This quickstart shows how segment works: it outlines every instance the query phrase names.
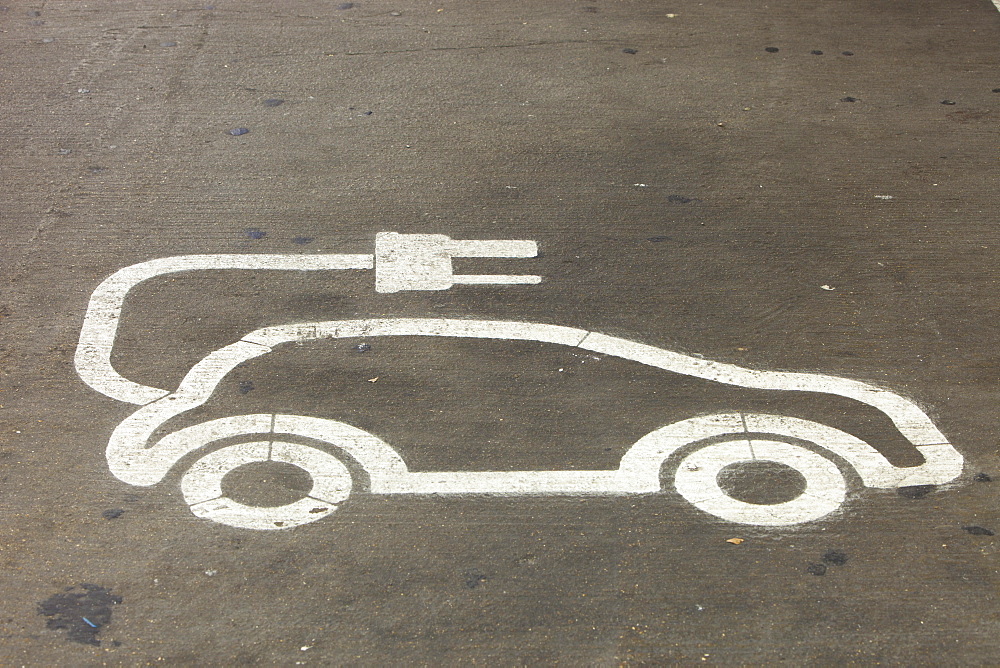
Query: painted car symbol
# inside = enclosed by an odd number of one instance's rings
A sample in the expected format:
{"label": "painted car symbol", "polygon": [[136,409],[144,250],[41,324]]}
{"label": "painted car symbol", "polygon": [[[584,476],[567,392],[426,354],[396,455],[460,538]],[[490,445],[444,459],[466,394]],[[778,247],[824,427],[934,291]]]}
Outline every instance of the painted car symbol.
{"label": "painted car symbol", "polygon": [[[111,367],[110,356],[125,295],[141,280],[173,271],[236,265],[240,268],[295,269],[287,258],[313,258],[305,269],[369,269],[372,256],[188,256],[158,260],[123,269],[102,283],[92,296],[75,361],[82,380],[107,396],[141,406],[114,429],[106,451],[110,471],[123,482],[139,486],[156,485],[188,453],[207,450],[182,477],[181,490],[194,515],[232,526],[260,530],[285,529],[316,521],[335,511],[351,494],[355,485],[347,461],[360,467],[368,475],[370,494],[501,495],[619,495],[663,492],[663,465],[673,466],[673,486],[680,495],[702,511],[731,522],[767,526],[792,525],[819,519],[840,508],[849,487],[840,465],[852,468],[866,487],[881,488],[943,484],[956,479],[963,471],[963,458],[917,404],[893,392],[859,381],[821,374],[759,371],[678,353],[616,337],[560,325],[514,321],[436,318],[392,318],[318,321],[261,328],[201,359],[172,391],[140,385],[121,376]],[[747,412],[726,412],[695,416],[660,427],[634,442],[613,470],[411,471],[396,449],[375,435],[337,420],[290,414],[246,414],[214,419],[153,438],[168,420],[205,404],[228,373],[244,362],[270,353],[276,346],[307,341],[391,336],[452,337],[546,342],[633,361],[668,371],[727,385],[754,389],[822,393],[851,399],[882,411],[924,459],[919,466],[896,467],[866,441],[832,426],[796,417]],[[281,507],[247,506],[223,495],[222,478],[241,466],[266,461],[289,463],[307,471],[313,487],[306,497]],[[449,243],[523,244],[502,257],[530,257],[532,242],[453,242],[440,235],[413,235],[417,244],[404,253],[408,268],[401,272],[397,256],[386,289],[445,289],[455,282],[533,283],[537,277],[494,277],[502,280],[450,281],[450,264],[442,270],[442,258],[458,247]],[[732,463],[772,461],[800,472],[806,486],[794,499],[774,504],[750,503],[730,496],[719,483],[718,474]],[[429,245],[443,244],[452,249],[429,262],[425,254]],[[421,252],[424,266],[432,265],[433,282],[419,269]],[[496,245],[479,247],[480,255],[503,249]],[[390,244],[410,235],[395,235]],[[225,439],[229,444],[210,449]]]}

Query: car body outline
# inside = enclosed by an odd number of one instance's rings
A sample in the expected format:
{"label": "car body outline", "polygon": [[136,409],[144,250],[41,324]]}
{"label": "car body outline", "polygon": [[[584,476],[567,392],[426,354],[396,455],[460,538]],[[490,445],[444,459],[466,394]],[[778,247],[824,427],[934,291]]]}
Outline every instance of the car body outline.
{"label": "car body outline", "polygon": [[[353,459],[368,474],[371,494],[503,495],[618,495],[662,492],[661,468],[671,456],[693,444],[702,444],[678,464],[674,485],[679,494],[703,511],[728,521],[765,526],[785,526],[821,518],[842,506],[847,484],[815,452],[794,443],[804,441],[847,462],[868,488],[947,484],[963,473],[964,459],[918,404],[894,392],[862,381],[816,373],[754,370],[583,329],[553,324],[507,320],[444,318],[375,318],[303,322],[259,328],[197,361],[174,390],[145,386],[121,376],[111,365],[111,354],[125,297],[141,281],[171,272],[218,268],[284,270],[372,269],[373,255],[328,255],[314,256],[212,255],[163,258],[120,269],[94,290],[74,360],[81,380],[106,396],[140,406],[114,429],[105,452],[111,473],[124,482],[138,486],[156,485],[184,456],[222,438],[254,439],[218,449],[197,460],[181,481],[182,491],[194,514],[232,526],[256,529],[284,529],[318,520],[335,510],[351,493],[351,474],[329,451],[281,439],[284,434],[322,442]],[[450,337],[544,342],[621,358],[679,374],[750,389],[825,393],[858,401],[883,412],[924,459],[921,465],[897,467],[862,439],[822,423],[781,415],[733,412],[693,416],[655,429],[635,442],[623,456],[618,469],[586,471],[410,471],[399,453],[379,437],[337,420],[298,415],[262,414],[229,416],[186,427],[149,443],[155,432],[170,419],[206,403],[226,375],[243,362],[268,354],[277,346],[323,339],[370,338],[382,336]],[[314,495],[275,509],[243,505],[221,495],[221,478],[230,470],[254,461],[281,461],[304,468],[314,480]],[[756,459],[755,447],[769,459],[800,471],[807,485],[797,499],[774,505],[752,504],[730,498],[708,473],[732,463]],[[418,288],[420,276],[405,276],[393,285],[399,289],[442,289],[438,271],[436,287]],[[527,256],[532,250],[520,245],[509,257]],[[441,245],[442,235],[412,235]],[[525,282],[522,277],[499,276],[501,282]]]}
{"label": "car body outline", "polygon": [[[383,318],[308,322],[261,328],[203,358],[188,372],[175,391],[141,407],[114,429],[106,452],[113,475],[132,485],[156,485],[181,458],[214,440],[245,434],[297,435],[333,444],[360,463],[370,478],[370,494],[613,495],[661,492],[660,467],[672,454],[693,442],[723,435],[776,435],[812,442],[849,462],[867,487],[883,488],[946,483],[961,474],[963,459],[917,404],[897,394],[860,381],[819,374],[759,371],[666,350],[616,337],[564,326],[514,321],[440,318]],[[839,395],[874,407],[885,413],[925,459],[922,465],[897,468],[872,446],[845,432],[801,418],[751,413],[726,413],[692,417],[654,430],[629,447],[617,470],[579,471],[535,471],[411,472],[397,451],[377,437],[335,420],[280,414],[263,414],[222,418],[179,430],[146,447],[150,438],[166,421],[206,403],[222,379],[241,363],[268,354],[279,345],[324,339],[373,338],[382,336],[431,336],[534,341],[567,345],[589,352],[618,357],[681,374],[753,389],[805,391]],[[191,491],[192,506],[210,501]]]}

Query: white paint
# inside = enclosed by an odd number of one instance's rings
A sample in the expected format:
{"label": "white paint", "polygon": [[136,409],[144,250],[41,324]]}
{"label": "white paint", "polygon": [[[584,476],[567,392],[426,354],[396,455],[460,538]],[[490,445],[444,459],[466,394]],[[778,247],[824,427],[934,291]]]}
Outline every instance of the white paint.
{"label": "white paint", "polygon": [[[272,441],[289,434],[324,442],[359,463],[369,476],[372,494],[594,495],[650,493],[659,491],[661,466],[679,449],[709,438],[749,439],[748,434],[765,435],[772,455],[812,476],[805,498],[778,508],[768,507],[756,514],[734,500],[719,499],[714,489],[682,472],[678,489],[689,500],[699,484],[711,494],[691,501],[700,508],[727,520],[765,525],[794,523],[829,513],[842,502],[841,485],[808,454],[797,459],[788,453],[801,450],[776,449],[782,438],[810,442],[844,459],[869,487],[948,483],[962,472],[962,458],[915,403],[891,392],[858,381],[822,375],[756,371],[698,358],[584,330],[548,324],[507,321],[387,318],[313,322],[258,329],[236,343],[210,354],[187,374],[176,391],[140,408],[114,431],[107,452],[112,473],[131,484],[150,485],[160,481],[181,457],[224,437],[266,435]],[[338,421],[295,415],[246,415],[216,420],[176,431],[149,448],[148,439],[167,420],[206,402],[224,376],[238,364],[271,351],[277,345],[328,338],[366,338],[381,336],[439,336],[549,342],[624,358],[685,375],[754,389],[820,392],[854,399],[884,411],[926,458],[921,466],[898,468],[859,438],[819,423],[783,416],[729,413],[690,418],[658,429],[636,442],[623,457],[618,470],[592,471],[538,471],[410,472],[395,449],[373,435]],[[209,499],[189,493],[198,515],[236,526],[292,525],[315,517],[294,519],[304,506],[264,512],[247,519],[251,511],[217,495]],[[211,460],[191,480],[198,481],[224,465],[227,471],[241,464],[244,451],[224,449]],[[305,468],[321,476],[319,464],[311,462]]]}
{"label": "white paint", "polygon": [[[372,494],[496,495],[616,495],[660,492],[663,464],[678,450],[707,439],[730,438],[690,452],[677,466],[675,489],[696,507],[728,521],[766,526],[788,525],[814,520],[838,509],[847,493],[843,475],[831,461],[798,445],[773,440],[782,437],[806,441],[842,457],[857,470],[866,484],[877,487],[889,481],[887,469],[897,470],[869,445],[846,433],[815,422],[782,416],[730,413],[691,418],[663,427],[641,438],[626,452],[617,470],[579,471],[539,471],[411,472],[395,450],[379,438],[342,422],[296,415],[248,415],[216,420],[175,432],[147,452],[158,459],[156,470],[166,473],[178,451],[191,452],[219,439],[242,435],[268,439],[226,447],[199,460],[182,480],[182,492],[196,514],[222,523],[245,528],[286,528],[318,519],[329,512],[303,501],[278,509],[255,509],[222,497],[221,479],[229,471],[251,462],[272,460],[293,463],[309,472],[315,484],[308,497],[335,505],[345,499],[350,490],[349,474],[337,458],[316,448],[284,442],[289,435],[325,442],[359,463],[369,476]],[[730,463],[757,459],[775,461],[799,470],[808,482],[805,491],[796,499],[782,504],[764,505],[747,504],[726,496],[715,481],[719,471]]]}
{"label": "white paint", "polygon": [[525,240],[455,241],[444,235],[410,235],[391,232],[376,234],[376,254],[325,254],[317,255],[233,254],[191,255],[162,258],[133,265],[117,271],[100,284],[91,296],[75,356],[75,365],[82,380],[100,393],[120,401],[143,405],[170,394],[169,390],[143,385],[124,378],[112,367],[111,356],[124,302],[129,292],[141,283],[155,277],[176,273],[201,270],[247,270],[318,271],[360,269],[376,269],[376,292],[397,292],[403,290],[443,290],[458,284],[537,284],[542,280],[540,276],[508,275],[452,275],[451,257],[529,258],[537,256],[537,243]]}
{"label": "white paint", "polygon": [[[703,511],[732,522],[768,526],[791,525],[818,519],[838,509],[846,497],[846,481],[832,461],[801,447],[782,442],[753,439],[715,444],[696,450],[679,463],[675,476],[675,488],[684,498]],[[718,484],[717,476],[722,469],[731,464],[756,460],[778,462],[799,471],[806,480],[806,489],[798,497],[787,502],[767,505],[747,503],[728,496]]]}
{"label": "white paint", "polygon": [[445,290],[456,284],[536,284],[542,281],[540,276],[520,275],[453,275],[452,257],[530,258],[537,256],[537,244],[533,241],[516,240],[474,241],[455,241],[444,235],[436,234],[401,234],[393,232],[377,233],[375,244],[376,276],[376,291],[382,293],[393,293],[405,290]]}
{"label": "white paint", "polygon": [[235,255],[193,255],[162,258],[130,266],[117,271],[99,285],[91,297],[83,325],[75,357],[76,368],[82,380],[96,390],[112,398],[128,403],[145,404],[167,395],[169,391],[136,383],[119,375],[112,366],[110,358],[125,298],[134,287],[151,278],[179,272],[216,269],[317,271],[321,270],[372,269],[373,255]]}
{"label": "white paint", "polygon": [[[289,270],[376,269],[376,291],[441,290],[456,284],[538,283],[540,276],[453,275],[452,257],[534,257],[538,248],[533,241],[455,241],[443,235],[407,235],[384,233],[377,235],[375,255],[219,255],[183,256],[141,263],[115,273],[94,291],[84,323],[75,363],[83,380],[111,398],[142,405],[113,431],[107,450],[109,468],[121,480],[136,485],[155,485],[181,458],[225,438],[252,439],[215,450],[197,460],[182,479],[182,493],[196,515],[236,527],[259,529],[288,528],[317,520],[333,511],[351,492],[350,472],[338,457],[352,458],[369,476],[371,494],[597,495],[651,493],[661,491],[660,469],[679,450],[712,438],[708,444],[687,454],[677,471],[674,484],[681,495],[703,510],[729,521],[763,525],[793,524],[825,516],[842,504],[847,487],[836,463],[795,443],[810,442],[853,467],[867,487],[946,483],[961,474],[964,460],[921,409],[903,396],[862,382],[820,374],[756,371],[571,327],[531,322],[436,318],[385,318],[310,322],[261,328],[205,357],[189,371],[174,392],[142,385],[118,375],[109,362],[124,301],[131,288],[150,278],[174,272],[210,269]],[[662,427],[639,439],[624,455],[618,469],[594,471],[410,471],[398,453],[380,438],[339,421],[304,416],[259,414],[223,418],[181,429],[151,444],[149,439],[170,419],[205,403],[231,369],[282,344],[315,340],[382,336],[424,336],[539,341],[626,359],[692,377],[753,389],[825,393],[860,401],[885,413],[926,459],[921,466],[898,468],[859,438],[816,422],[783,416],[730,413],[695,417]],[[221,479],[232,469],[257,461],[285,461],[309,472],[314,486],[308,497],[276,509],[245,506],[222,496]],[[725,495],[716,481],[717,472],[731,462],[754,458],[777,461],[799,470],[808,481],[804,494],[786,503],[765,506],[740,502]],[[290,435],[326,444],[334,453],[284,440]]]}
{"label": "white paint", "polygon": [[[182,480],[181,487],[185,500],[195,515],[234,527],[261,530],[285,529],[316,521],[329,515],[349,496],[351,489],[351,474],[339,460],[327,453],[311,447],[290,443],[261,441],[232,445],[206,455],[193,465]],[[223,477],[232,470],[247,464],[266,461],[283,462],[295,465],[310,473],[314,485],[307,496],[292,503],[275,507],[248,506],[223,496],[221,485]]]}
{"label": "white paint", "polygon": [[385,318],[377,319],[327,321],[261,328],[247,335],[241,340],[265,346],[273,347],[283,343],[304,342],[317,339],[392,336],[416,336],[478,338],[509,340],[527,340],[559,344],[569,346],[577,346],[589,333],[585,330],[555,325],[511,321],[469,320],[438,318]]}
{"label": "white paint", "polygon": [[[756,389],[812,392],[838,395],[873,406],[887,415],[903,435],[916,445],[948,444],[947,440],[924,412],[911,401],[887,390],[862,382],[829,375],[751,370],[735,365],[707,360],[592,332],[578,346],[583,349],[624,358],[678,373],[727,384]],[[953,456],[962,457],[955,451]]]}

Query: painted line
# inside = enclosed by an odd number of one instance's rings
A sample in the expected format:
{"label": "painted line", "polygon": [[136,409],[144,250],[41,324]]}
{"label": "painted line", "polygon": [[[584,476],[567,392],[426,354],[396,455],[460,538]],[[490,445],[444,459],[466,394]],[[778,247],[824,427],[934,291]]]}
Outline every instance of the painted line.
{"label": "painted line", "polygon": [[269,347],[273,347],[285,343],[299,343],[317,339],[392,336],[413,336],[479,338],[506,340],[526,340],[558,344],[575,347],[588,335],[586,330],[550,324],[510,321],[472,320],[433,318],[343,320],[305,323],[261,328],[245,336],[241,340]]}
{"label": "painted line", "polygon": [[258,329],[242,339],[270,347],[291,341],[303,342],[311,339],[415,335],[489,338],[505,340],[532,340],[571,345],[590,351],[619,357],[677,373],[726,384],[755,389],[811,392],[838,395],[873,406],[888,416],[904,436],[917,446],[948,445],[948,440],[917,405],[900,395],[860,381],[820,374],[760,371],[699,358],[615,337],[562,326],[511,321],[440,319],[375,319],[317,322]]}
{"label": "painted line", "polygon": [[[715,444],[697,450],[680,462],[675,475],[675,487],[684,498],[703,511],[732,522],[765,526],[784,526],[816,520],[838,509],[846,497],[847,486],[843,475],[831,461],[815,453],[798,446],[776,441],[756,440],[753,452],[743,441]],[[806,482],[806,489],[794,499],[778,504],[756,504],[744,502],[728,496],[718,484],[718,475],[722,469],[731,464],[756,460],[773,461],[789,467],[801,473]]]}
{"label": "painted line", "polygon": [[191,255],[162,258],[129,266],[114,273],[99,285],[92,294],[84,320],[75,356],[75,365],[82,380],[96,390],[114,399],[140,405],[147,404],[169,394],[168,390],[135,383],[118,374],[111,363],[111,355],[125,299],[133,288],[151,278],[174,273],[201,270],[255,270],[316,271],[376,268],[376,292],[397,292],[403,290],[443,290],[458,284],[537,284],[543,279],[539,276],[523,275],[452,275],[452,257],[528,258],[537,256],[537,242],[524,240],[454,240],[444,235],[402,234],[388,232],[376,234],[375,254],[270,255],[236,254]]}
{"label": "painted line", "polygon": [[[196,516],[239,528],[262,530],[286,529],[319,520],[333,513],[339,504],[348,498],[352,487],[350,471],[339,460],[327,453],[311,447],[289,443],[261,441],[233,445],[211,453],[197,461],[181,480],[182,494]],[[224,496],[221,485],[223,477],[232,470],[251,463],[268,461],[289,463],[303,469],[312,477],[313,485],[307,496],[289,504],[273,507],[247,506]]]}
{"label": "painted line", "polygon": [[134,287],[151,278],[179,272],[219,269],[307,271],[357,269],[372,269],[374,260],[372,255],[248,255],[194,255],[163,258],[137,264],[118,270],[99,285],[92,294],[84,320],[75,356],[76,369],[82,380],[97,391],[120,401],[136,404],[146,404],[169,394],[168,390],[143,385],[129,380],[117,373],[111,363],[111,354],[126,296]]}
{"label": "painted line", "polygon": [[[823,375],[755,371],[696,358],[578,329],[537,323],[443,319],[377,319],[303,323],[257,330],[239,342],[210,354],[187,374],[177,391],[140,408],[114,431],[107,450],[109,465],[114,475],[132,484],[149,485],[159,481],[181,456],[205,444],[201,432],[169,436],[150,449],[148,439],[167,420],[206,402],[223,377],[238,364],[271,351],[275,345],[319,339],[400,335],[439,336],[531,340],[559,343],[634,360],[670,371],[744,387],[833,393],[861,401],[882,409],[911,440],[929,433],[943,439],[928,417],[911,402],[888,391],[855,381]],[[617,478],[605,472],[590,472],[592,484],[561,472],[487,472],[498,481],[493,489],[481,477],[465,486],[451,475],[409,480],[400,493],[492,493],[517,489],[522,493],[616,493],[658,490],[659,464],[677,448],[710,435],[723,434],[771,433],[816,443],[841,456],[855,468],[868,487],[891,487],[907,484],[938,484],[952,480],[962,472],[962,456],[947,442],[917,446],[927,459],[920,467],[894,468],[878,451],[854,436],[817,423],[783,416],[725,414],[683,421],[656,431],[637,442],[623,458]],[[396,474],[406,470],[398,454],[374,436],[339,422],[296,416],[276,416],[273,421],[274,432],[298,433],[329,441],[359,460],[372,476],[373,491],[393,493]],[[381,478],[383,464],[392,469]]]}
{"label": "painted line", "polygon": [[393,293],[406,290],[446,290],[456,284],[537,284],[543,279],[539,276],[495,275],[453,275],[452,257],[479,258],[530,258],[538,256],[537,242],[526,240],[453,240],[445,235],[435,234],[402,234],[394,232],[384,232],[376,235],[375,246],[376,293]]}
{"label": "painted line", "polygon": [[916,446],[948,443],[946,438],[923,411],[912,402],[892,392],[860,381],[820,374],[765,371],[757,371],[729,364],[698,358],[619,338],[591,332],[578,346],[583,349],[624,358],[666,370],[727,384],[755,389],[812,392],[838,395],[873,406],[889,416],[899,431]]}

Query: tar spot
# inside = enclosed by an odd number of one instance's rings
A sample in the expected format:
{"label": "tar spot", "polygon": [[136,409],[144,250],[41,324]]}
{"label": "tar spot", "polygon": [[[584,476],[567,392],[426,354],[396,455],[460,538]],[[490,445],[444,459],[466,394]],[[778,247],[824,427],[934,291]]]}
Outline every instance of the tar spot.
{"label": "tar spot", "polygon": [[823,51],[819,50],[813,50],[809,52],[813,55],[823,55]]}
{"label": "tar spot", "polygon": [[272,99],[267,99],[263,101],[263,106],[268,107],[275,107],[279,106],[284,103],[284,99],[278,99],[270,98]]}
{"label": "tar spot", "polygon": [[776,47],[766,47],[764,50],[769,53],[775,53],[779,52],[780,49]]}
{"label": "tar spot", "polygon": [[847,56],[853,56],[854,54],[854,52],[849,51],[846,51],[842,52],[842,55]]}
{"label": "tar spot", "polygon": [[338,5],[337,8],[339,10],[346,10],[351,9],[354,7],[354,3],[350,2],[346,2]]}
{"label": "tar spot", "polygon": [[964,526],[963,530],[972,535],[987,536],[991,536],[995,535],[993,531],[989,529],[979,526],[971,525],[973,526]]}
{"label": "tar spot", "polygon": [[102,512],[102,516],[104,519],[111,520],[116,519],[122,516],[126,510],[117,508],[115,509],[109,509]]}
{"label": "tar spot", "polygon": [[292,243],[299,245],[303,245],[311,243],[315,239],[311,237],[304,237],[300,236],[292,238]]}
{"label": "tar spot", "polygon": [[823,554],[822,559],[825,562],[838,566],[844,565],[848,559],[847,555],[842,552],[834,550],[830,550]]}
{"label": "tar spot", "polygon": [[373,113],[374,112],[370,111],[371,110],[363,112],[363,115],[368,116],[372,115]]}
{"label": "tar spot", "polygon": [[679,195],[669,195],[666,200],[672,203],[686,204],[694,201],[694,199]]}
{"label": "tar spot", "polygon": [[474,569],[464,573],[463,575],[466,587],[472,589],[477,587],[487,579],[485,575],[478,570]]}
{"label": "tar spot", "polygon": [[244,232],[245,236],[249,238],[249,239],[258,240],[262,239],[266,236],[266,232],[257,228],[247,228]]}
{"label": "tar spot", "polygon": [[943,100],[939,103],[946,105],[952,106],[957,104],[956,102],[949,100]]}
{"label": "tar spot", "polygon": [[663,235],[658,235],[656,236],[650,237],[645,240],[650,241],[648,242],[658,243],[670,240],[670,237]]}
{"label": "tar spot", "polygon": [[58,593],[39,603],[37,608],[38,614],[49,618],[46,623],[49,629],[67,631],[68,640],[79,643],[98,646],[101,642],[96,638],[102,627],[111,622],[112,606],[122,603],[121,597],[112,595],[109,589],[94,584],[80,584],[79,588],[84,591],[77,592],[75,587],[67,587],[62,593]]}
{"label": "tar spot", "polygon": [[627,54],[634,55],[638,53],[638,50],[633,48],[624,48],[626,49],[622,49],[622,52]]}
{"label": "tar spot", "polygon": [[240,136],[248,133],[251,131],[247,128],[243,127],[233,128],[233,129],[229,130],[229,134],[233,136]]}
{"label": "tar spot", "polygon": [[841,99],[842,102],[852,103],[857,101],[857,98],[856,98],[849,96]]}
{"label": "tar spot", "polygon": [[582,8],[582,11],[588,13],[598,13],[598,8],[593,6],[586,6]]}
{"label": "tar spot", "polygon": [[820,563],[810,563],[806,569],[807,573],[816,576],[821,576],[826,574],[827,568],[824,564]]}
{"label": "tar spot", "polygon": [[914,486],[907,486],[898,488],[897,493],[904,498],[913,499],[918,499],[928,495],[934,489],[934,485],[918,485]]}
{"label": "tar spot", "polygon": [[990,92],[996,93],[1000,93],[1000,88],[995,88]]}
{"label": "tar spot", "polygon": [[242,394],[247,394],[254,390],[255,387],[252,381],[240,381],[238,385],[238,391]]}
{"label": "tar spot", "polygon": [[976,474],[973,478],[974,481],[979,482],[992,482],[992,478],[987,474],[982,472]]}

